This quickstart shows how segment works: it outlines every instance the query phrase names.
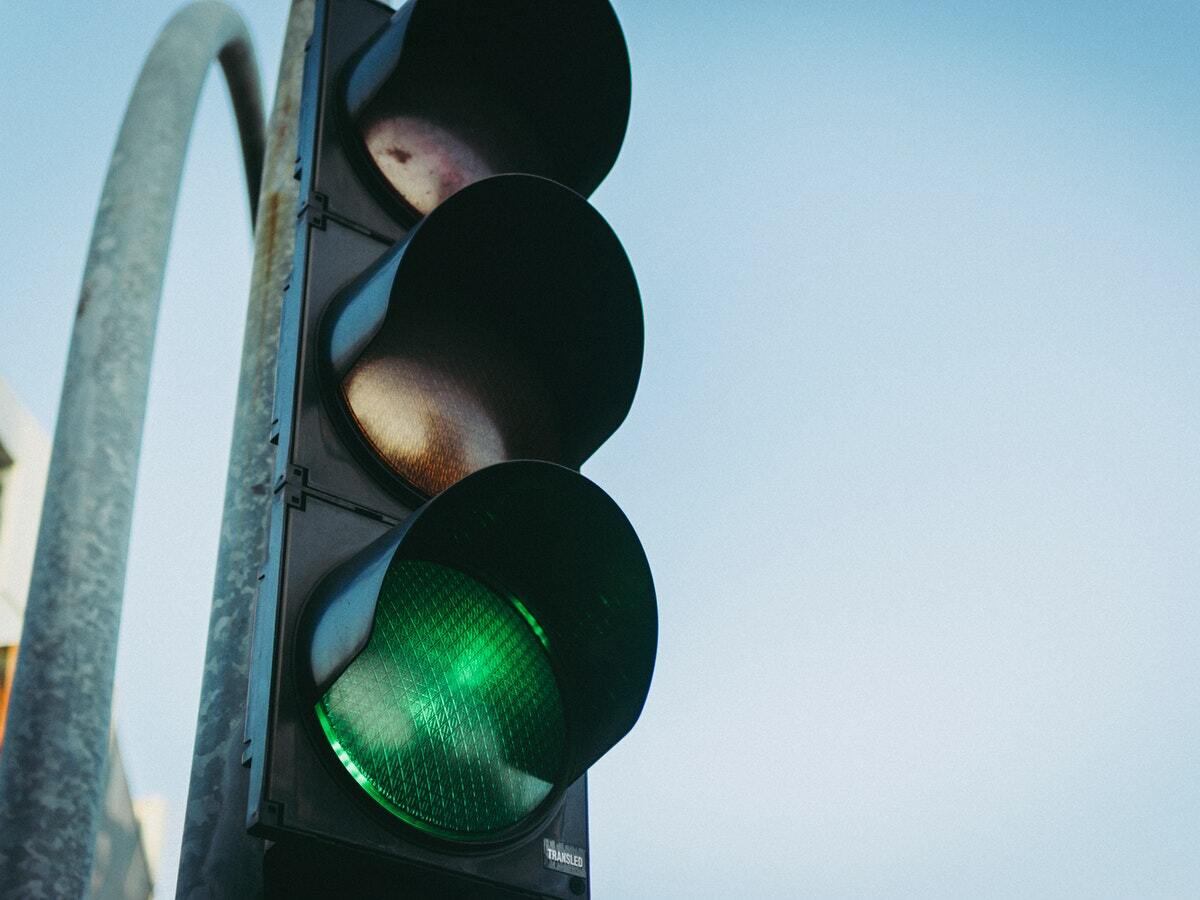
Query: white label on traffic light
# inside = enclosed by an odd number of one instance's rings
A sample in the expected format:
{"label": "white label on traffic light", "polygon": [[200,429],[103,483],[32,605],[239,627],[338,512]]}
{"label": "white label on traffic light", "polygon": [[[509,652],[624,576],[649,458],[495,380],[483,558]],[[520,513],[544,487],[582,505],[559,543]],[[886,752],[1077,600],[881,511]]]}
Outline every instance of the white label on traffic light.
{"label": "white label on traffic light", "polygon": [[544,867],[568,874],[582,877],[586,877],[586,850],[549,839],[543,839],[544,855]]}

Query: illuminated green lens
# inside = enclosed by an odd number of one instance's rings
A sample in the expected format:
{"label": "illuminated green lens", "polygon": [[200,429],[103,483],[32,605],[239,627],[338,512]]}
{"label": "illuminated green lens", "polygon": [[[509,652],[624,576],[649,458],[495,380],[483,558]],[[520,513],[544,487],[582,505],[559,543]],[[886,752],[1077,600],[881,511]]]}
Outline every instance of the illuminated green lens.
{"label": "illuminated green lens", "polygon": [[404,561],[393,563],[382,584],[373,632],[367,645],[318,702],[316,712],[331,745],[350,774],[382,806],[411,825],[440,836],[466,840],[486,838],[521,821],[543,802],[554,786],[563,762],[565,730],[561,697],[548,658],[544,634],[522,604],[457,571],[433,563]]}

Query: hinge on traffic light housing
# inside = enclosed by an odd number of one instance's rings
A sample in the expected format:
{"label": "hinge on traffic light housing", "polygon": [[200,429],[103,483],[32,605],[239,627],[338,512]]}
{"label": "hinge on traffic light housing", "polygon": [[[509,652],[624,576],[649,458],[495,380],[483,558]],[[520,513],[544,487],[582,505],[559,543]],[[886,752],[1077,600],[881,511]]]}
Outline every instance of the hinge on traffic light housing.
{"label": "hinge on traffic light housing", "polygon": [[356,504],[337,495],[317,488],[309,484],[309,471],[307,467],[292,464],[288,466],[286,473],[280,479],[275,487],[276,493],[283,491],[286,505],[297,510],[304,511],[306,504],[306,499],[310,496],[332,505],[357,513],[368,516],[390,526],[398,525],[401,520],[375,509]]}
{"label": "hinge on traffic light housing", "polygon": [[309,197],[302,200],[298,213],[298,218],[305,220],[311,227],[324,230],[326,217],[329,217],[328,204],[328,197],[320,193],[314,193]]}
{"label": "hinge on traffic light housing", "polygon": [[303,218],[311,227],[324,231],[327,219],[333,221],[353,231],[381,242],[390,245],[395,243],[395,237],[382,234],[333,211],[329,207],[329,201],[327,196],[318,192],[313,192],[309,198],[303,201],[298,213],[298,218]]}
{"label": "hinge on traffic light housing", "polygon": [[302,466],[290,465],[275,488],[276,492],[283,490],[285,502],[287,506],[302,510],[305,508],[305,488],[308,477],[308,469]]}

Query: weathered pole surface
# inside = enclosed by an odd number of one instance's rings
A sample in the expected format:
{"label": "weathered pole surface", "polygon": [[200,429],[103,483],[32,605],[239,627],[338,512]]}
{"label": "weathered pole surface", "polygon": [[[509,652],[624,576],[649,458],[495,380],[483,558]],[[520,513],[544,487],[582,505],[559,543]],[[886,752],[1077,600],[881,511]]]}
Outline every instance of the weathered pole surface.
{"label": "weathered pole surface", "polygon": [[246,835],[245,825],[249,772],[241,765],[253,611],[259,571],[266,555],[274,454],[269,442],[282,295],[292,262],[298,189],[294,174],[305,45],[312,31],[314,0],[292,0],[269,127],[255,253],[216,576],[176,896],[182,898],[251,898],[262,894],[262,842]]}
{"label": "weathered pole surface", "polygon": [[145,414],[151,357],[166,259],[186,149],[201,88],[213,58],[220,60],[230,87],[245,158],[253,210],[260,181],[263,140],[261,90],[251,40],[240,17],[221,2],[202,0],[177,12],[158,37],[142,69],[125,114],[102,193],[82,283],[58,415],[21,646],[0,766],[0,896],[28,898],[79,898],[87,895],[106,768],[114,671],[136,476]]}

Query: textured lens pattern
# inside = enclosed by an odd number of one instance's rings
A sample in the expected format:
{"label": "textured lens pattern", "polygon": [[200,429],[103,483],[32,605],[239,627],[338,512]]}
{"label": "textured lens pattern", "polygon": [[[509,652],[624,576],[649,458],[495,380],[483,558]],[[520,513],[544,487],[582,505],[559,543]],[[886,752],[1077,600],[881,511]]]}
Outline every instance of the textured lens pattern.
{"label": "textured lens pattern", "polygon": [[408,69],[404,78],[381,90],[356,124],[369,154],[379,171],[403,201],[420,215],[427,215],[457,190],[497,172],[545,172],[550,165],[541,147],[531,138],[539,132],[518,103],[514,104],[499,85],[492,84],[490,78],[471,75],[452,66],[441,65],[431,78]]}
{"label": "textured lens pattern", "polygon": [[550,793],[563,765],[565,729],[561,697],[540,631],[524,606],[457,571],[430,562],[396,561],[384,579],[370,642],[317,704],[317,715],[338,758],[359,784],[381,805],[408,823],[433,834],[463,840],[486,838],[515,825],[535,810]]}
{"label": "textured lens pattern", "polygon": [[394,472],[426,496],[433,496],[474,471],[495,463],[516,458],[557,459],[560,452],[540,379],[527,366],[522,355],[502,340],[466,330],[448,331],[426,325],[384,328],[361,355],[343,381],[344,398],[355,424],[379,457]]}

